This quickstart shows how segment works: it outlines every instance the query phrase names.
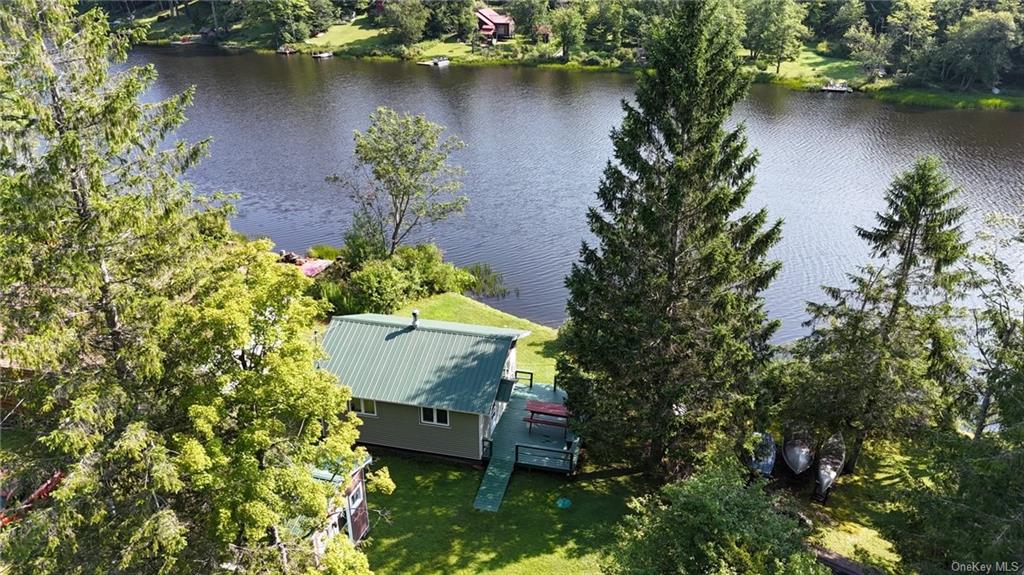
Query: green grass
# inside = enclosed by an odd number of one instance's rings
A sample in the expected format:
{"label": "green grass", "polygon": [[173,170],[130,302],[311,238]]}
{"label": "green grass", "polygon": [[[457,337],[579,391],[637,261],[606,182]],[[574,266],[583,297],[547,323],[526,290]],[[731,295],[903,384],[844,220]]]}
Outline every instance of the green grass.
{"label": "green grass", "polygon": [[849,60],[825,56],[815,52],[811,46],[804,46],[796,59],[792,61],[783,62],[777,75],[773,64],[763,71],[759,71],[756,77],[758,81],[780,84],[792,89],[802,90],[815,89],[819,88],[830,79],[847,81],[851,86],[858,87],[866,83],[867,79],[859,63]]}
{"label": "green grass", "polygon": [[889,87],[870,91],[872,97],[882,101],[909,106],[934,108],[961,109],[1007,110],[1024,111],[1024,92],[1016,91],[1006,92],[996,95],[990,93],[968,92],[959,92],[921,88]]}
{"label": "green grass", "polygon": [[529,330],[532,334],[517,343],[517,368],[534,372],[535,381],[546,383],[553,382],[555,370],[556,344],[557,330],[505,313],[463,295],[446,293],[414,302],[397,311],[397,315],[409,315],[414,308],[419,309],[422,318],[467,323],[499,327],[508,327]]}
{"label": "green grass", "polygon": [[352,21],[332,26],[318,37],[308,39],[305,43],[315,47],[350,52],[367,51],[375,48],[384,47],[387,43],[387,35],[383,29],[371,27],[368,18],[364,16],[359,16]]}
{"label": "green grass", "polygon": [[[600,554],[613,539],[612,528],[627,511],[626,502],[643,486],[639,477],[614,471],[581,475],[572,480],[559,475],[518,471],[513,475],[501,508],[497,513],[475,511],[472,505],[482,474],[480,470],[448,463],[389,455],[375,456],[375,465],[387,466],[397,489],[391,496],[369,495],[370,508],[386,510],[390,521],[378,520],[376,514],[371,514],[373,525],[366,550],[373,570],[382,574],[461,574],[492,573],[508,575],[550,575],[598,573]],[[558,509],[554,503],[560,496],[572,500],[572,507],[566,510]]]}
{"label": "green grass", "polygon": [[841,476],[833,490],[826,505],[809,503],[810,492],[809,487],[796,495],[806,505],[805,509],[816,525],[810,541],[847,557],[891,573],[908,573],[908,566],[902,563],[891,539],[893,535],[902,532],[902,508],[899,498],[900,491],[911,478],[927,480],[930,473],[926,463],[932,458],[926,449],[908,442],[898,443],[869,443],[859,465],[858,474]]}

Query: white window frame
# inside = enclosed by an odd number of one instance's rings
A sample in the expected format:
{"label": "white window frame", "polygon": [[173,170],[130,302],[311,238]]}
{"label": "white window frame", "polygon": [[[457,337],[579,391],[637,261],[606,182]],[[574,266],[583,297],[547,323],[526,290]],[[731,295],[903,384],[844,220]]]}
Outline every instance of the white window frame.
{"label": "white window frame", "polygon": [[[376,401],[374,400],[359,398],[352,398],[350,402],[350,409],[361,417],[377,417],[377,408]],[[373,411],[366,411],[367,403],[372,403],[373,407]]]}
{"label": "white window frame", "polygon": [[361,482],[357,482],[353,488],[352,492],[348,496],[348,507],[353,513],[359,508],[363,501],[365,495],[363,490],[363,486]]}
{"label": "white window frame", "polygon": [[[450,410],[420,406],[420,423],[424,425],[428,425],[432,426],[450,428],[451,424],[451,414]],[[437,415],[441,411],[446,412],[446,423],[439,423]],[[432,420],[425,419],[424,414],[425,410],[430,410],[432,416]]]}

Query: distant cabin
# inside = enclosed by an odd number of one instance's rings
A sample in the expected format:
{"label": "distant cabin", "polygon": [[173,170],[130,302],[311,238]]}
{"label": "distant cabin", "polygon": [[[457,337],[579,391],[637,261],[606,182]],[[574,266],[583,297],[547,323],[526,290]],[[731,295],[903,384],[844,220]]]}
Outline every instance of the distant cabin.
{"label": "distant cabin", "polygon": [[502,39],[509,39],[514,35],[515,27],[515,22],[512,17],[500,14],[489,8],[481,8],[476,11],[476,15],[478,23],[478,31],[485,36],[489,38]]}
{"label": "distant cabin", "polygon": [[323,347],[328,358],[320,365],[352,389],[352,409],[362,421],[359,441],[363,443],[477,461],[485,459],[484,442],[489,440],[509,400],[515,381],[517,341],[528,335],[529,331],[375,314],[334,316],[324,336]]}

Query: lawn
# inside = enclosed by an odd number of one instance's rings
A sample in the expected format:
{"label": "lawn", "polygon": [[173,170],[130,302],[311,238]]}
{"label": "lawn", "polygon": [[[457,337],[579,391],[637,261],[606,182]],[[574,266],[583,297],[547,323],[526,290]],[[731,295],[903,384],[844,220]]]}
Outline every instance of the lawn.
{"label": "lawn", "polygon": [[796,59],[792,61],[783,62],[777,75],[774,65],[769,65],[767,69],[759,73],[759,80],[782,84],[795,89],[818,88],[829,80],[843,80],[849,82],[852,86],[857,87],[865,83],[867,79],[860,64],[855,61],[825,56],[818,53],[811,46],[804,46]]}
{"label": "lawn", "polygon": [[519,369],[533,372],[536,382],[550,383],[554,381],[557,330],[505,313],[465,296],[452,293],[445,293],[414,302],[397,311],[397,315],[410,315],[413,308],[418,309],[424,319],[430,319],[484,325],[496,327],[508,327],[529,330],[532,334],[517,343],[517,365]]}
{"label": "lawn", "polygon": [[343,51],[363,51],[387,45],[387,37],[385,31],[371,26],[368,18],[364,15],[356,18],[352,21],[332,26],[318,37],[308,39],[305,43],[313,46]]}
{"label": "lawn", "polygon": [[[387,511],[389,522],[373,514],[374,523],[366,549],[373,571],[383,574],[423,574],[432,573],[463,574],[488,573],[528,575],[597,573],[600,554],[613,538],[613,528],[626,511],[626,501],[643,486],[639,476],[616,472],[583,474],[572,480],[559,475],[518,471],[513,475],[501,508],[496,514],[474,510],[472,504],[483,472],[470,466],[385,454],[375,456],[375,466],[387,466],[397,487],[391,496],[369,495],[370,508]],[[571,499],[572,507],[565,510],[555,507],[555,501],[560,497]]]}
{"label": "lawn", "polygon": [[810,541],[847,557],[891,573],[908,573],[908,566],[900,563],[901,559],[889,537],[902,531],[902,509],[899,499],[900,492],[911,478],[924,479],[930,474],[927,464],[931,456],[925,448],[909,443],[877,443],[868,443],[857,474],[841,476],[825,506],[810,502],[810,487],[796,494],[815,525]]}

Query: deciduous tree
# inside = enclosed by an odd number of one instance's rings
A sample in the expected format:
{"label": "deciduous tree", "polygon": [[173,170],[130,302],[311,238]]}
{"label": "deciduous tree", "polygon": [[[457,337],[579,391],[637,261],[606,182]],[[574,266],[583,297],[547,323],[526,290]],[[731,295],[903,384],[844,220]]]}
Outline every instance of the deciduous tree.
{"label": "deciduous tree", "polygon": [[553,35],[558,39],[562,49],[562,57],[564,61],[568,62],[571,56],[571,52],[582,44],[586,27],[585,20],[578,10],[573,7],[566,7],[552,11],[549,17]]}
{"label": "deciduous tree", "polygon": [[371,124],[367,132],[356,131],[354,136],[357,171],[353,178],[330,176],[329,181],[347,183],[362,215],[364,229],[379,229],[388,256],[394,253],[397,247],[419,228],[441,221],[464,209],[469,198],[460,193],[462,168],[449,162],[449,155],[465,145],[455,136],[443,137],[445,128],[428,120],[422,115],[413,116],[382,107],[371,114]]}
{"label": "deciduous tree", "polygon": [[[205,152],[205,143],[168,145],[163,139],[182,124],[191,93],[148,104],[140,99],[156,77],[152,67],[121,67],[134,32],[109,34],[106,15],[98,9],[79,12],[74,1],[14,0],[0,5],[0,51],[5,60],[0,76],[0,157],[0,357],[18,367],[1,375],[5,397],[13,397],[20,425],[35,438],[3,473],[31,491],[49,477],[61,478],[51,497],[29,509],[14,509],[18,519],[0,533],[5,568],[12,573],[209,573],[231,563],[241,572],[280,573],[314,567],[308,530],[322,525],[333,488],[312,478],[313,466],[347,472],[355,459],[356,420],[347,412],[348,391],[313,366],[319,353],[307,336],[320,307],[304,294],[310,282],[293,268],[277,264],[268,242],[249,243],[230,233],[224,208],[196,196],[181,177]],[[360,556],[354,549],[335,546],[327,558]]]}

